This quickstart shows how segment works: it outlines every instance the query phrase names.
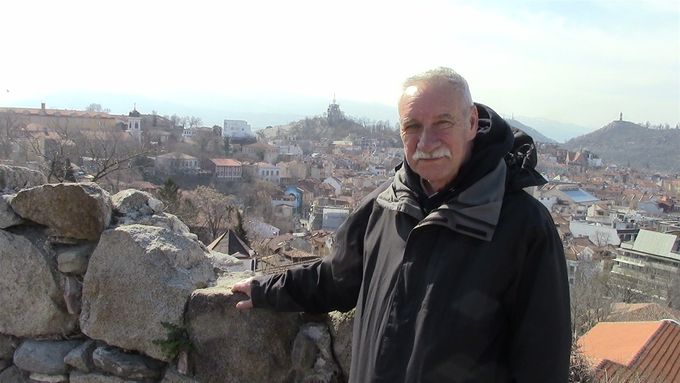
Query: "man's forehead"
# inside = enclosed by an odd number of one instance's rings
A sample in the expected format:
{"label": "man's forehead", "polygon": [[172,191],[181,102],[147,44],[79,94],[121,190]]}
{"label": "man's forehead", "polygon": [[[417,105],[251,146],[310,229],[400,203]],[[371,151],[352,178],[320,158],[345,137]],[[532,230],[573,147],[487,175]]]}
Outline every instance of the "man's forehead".
{"label": "man's forehead", "polygon": [[419,90],[419,87],[416,85],[410,85],[412,86],[408,86],[404,91],[403,94],[407,96],[413,96],[417,94]]}

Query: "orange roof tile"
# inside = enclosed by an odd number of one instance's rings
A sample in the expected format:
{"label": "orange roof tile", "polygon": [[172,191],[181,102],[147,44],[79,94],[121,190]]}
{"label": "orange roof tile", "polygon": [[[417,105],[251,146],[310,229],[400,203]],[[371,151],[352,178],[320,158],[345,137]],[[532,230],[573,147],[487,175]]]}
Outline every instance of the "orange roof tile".
{"label": "orange roof tile", "polygon": [[603,322],[599,323],[578,340],[583,353],[595,366],[606,359],[625,365],[629,364],[637,353],[657,330],[660,326],[661,322],[652,321],[654,322]]}
{"label": "orange roof tile", "polygon": [[233,159],[225,159],[220,158],[216,159],[211,159],[210,161],[214,163],[217,166],[222,166],[226,167],[230,166],[232,167],[237,166],[241,166],[240,162]]}
{"label": "orange roof tile", "polygon": [[579,340],[583,354],[590,360],[595,363],[598,375],[617,382],[680,382],[680,323],[669,320],[650,322],[602,322],[594,327]]}

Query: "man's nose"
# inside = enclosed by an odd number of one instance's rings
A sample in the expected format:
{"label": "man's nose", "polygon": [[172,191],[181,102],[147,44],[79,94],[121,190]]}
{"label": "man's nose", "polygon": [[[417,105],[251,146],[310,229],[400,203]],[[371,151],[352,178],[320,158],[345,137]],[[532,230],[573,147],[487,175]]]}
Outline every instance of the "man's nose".
{"label": "man's nose", "polygon": [[437,134],[433,132],[428,128],[423,128],[419,138],[417,148],[423,151],[429,152],[437,148],[440,144],[440,142]]}

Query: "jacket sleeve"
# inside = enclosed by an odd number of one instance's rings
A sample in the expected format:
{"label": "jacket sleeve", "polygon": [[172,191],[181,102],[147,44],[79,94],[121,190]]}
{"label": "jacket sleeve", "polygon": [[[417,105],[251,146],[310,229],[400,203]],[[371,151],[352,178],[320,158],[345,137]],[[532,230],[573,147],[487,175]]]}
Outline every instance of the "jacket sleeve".
{"label": "jacket sleeve", "polygon": [[521,263],[514,300],[511,311],[511,322],[510,363],[513,382],[521,383],[530,382],[543,382],[566,383],[568,379],[571,344],[570,305],[569,288],[563,246],[548,210],[542,209],[543,217],[534,229],[529,231],[531,237],[526,238],[526,255]]}
{"label": "jacket sleeve", "polygon": [[308,265],[292,268],[281,274],[269,276],[256,277],[251,284],[251,297],[255,308],[268,308],[280,311],[300,311],[320,313],[336,310],[348,311],[356,306],[363,275],[363,242],[367,223],[374,201],[370,199],[362,204],[341,226],[336,233],[333,253],[329,256]]}

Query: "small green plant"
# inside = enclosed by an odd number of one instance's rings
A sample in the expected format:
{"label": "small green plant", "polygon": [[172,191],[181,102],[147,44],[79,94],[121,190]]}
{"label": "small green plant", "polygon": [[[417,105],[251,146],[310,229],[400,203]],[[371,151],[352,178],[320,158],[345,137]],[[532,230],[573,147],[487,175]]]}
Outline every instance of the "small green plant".
{"label": "small green plant", "polygon": [[188,331],[186,327],[167,322],[160,322],[167,332],[166,339],[158,339],[153,341],[153,344],[160,346],[162,352],[167,359],[173,360],[183,351],[189,351],[193,349],[193,346],[190,341]]}

